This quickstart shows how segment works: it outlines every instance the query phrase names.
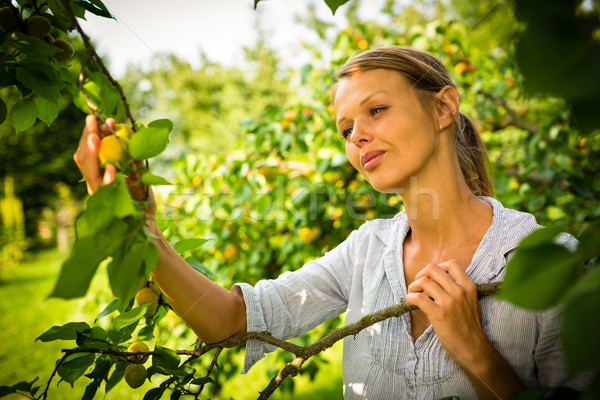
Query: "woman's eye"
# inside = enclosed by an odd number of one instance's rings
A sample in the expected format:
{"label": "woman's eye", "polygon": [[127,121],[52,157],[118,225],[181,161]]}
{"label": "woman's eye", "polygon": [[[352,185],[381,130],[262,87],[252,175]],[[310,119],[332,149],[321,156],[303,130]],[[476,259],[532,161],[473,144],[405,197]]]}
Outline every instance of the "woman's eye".
{"label": "woman's eye", "polygon": [[352,128],[345,128],[347,129],[343,129],[341,132],[342,139],[345,140],[352,134]]}
{"label": "woman's eye", "polygon": [[375,107],[370,110],[371,117],[379,113],[385,109],[385,107]]}

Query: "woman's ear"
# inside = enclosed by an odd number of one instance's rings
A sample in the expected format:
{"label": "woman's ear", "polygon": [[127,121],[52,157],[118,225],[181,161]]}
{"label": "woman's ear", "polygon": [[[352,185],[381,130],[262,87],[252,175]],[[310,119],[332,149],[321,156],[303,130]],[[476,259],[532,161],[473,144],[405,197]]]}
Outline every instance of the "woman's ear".
{"label": "woman's ear", "polygon": [[438,122],[443,131],[444,129],[453,123],[459,111],[459,96],[458,92],[454,87],[446,86],[435,95],[441,101],[437,103],[436,110]]}

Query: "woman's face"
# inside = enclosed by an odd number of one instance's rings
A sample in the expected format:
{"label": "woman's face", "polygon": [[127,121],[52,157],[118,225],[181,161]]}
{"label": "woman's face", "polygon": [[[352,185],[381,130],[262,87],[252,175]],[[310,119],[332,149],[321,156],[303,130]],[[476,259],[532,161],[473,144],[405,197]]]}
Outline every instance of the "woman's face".
{"label": "woman's face", "polygon": [[376,69],[356,73],[339,81],[334,104],[337,119],[336,124],[339,131],[346,141],[346,151],[350,162],[377,191],[384,192],[392,192],[403,193],[404,189],[409,187],[411,177],[425,178],[433,173],[434,166],[432,162],[436,152],[436,133],[433,124],[407,79],[398,72],[386,69]]}

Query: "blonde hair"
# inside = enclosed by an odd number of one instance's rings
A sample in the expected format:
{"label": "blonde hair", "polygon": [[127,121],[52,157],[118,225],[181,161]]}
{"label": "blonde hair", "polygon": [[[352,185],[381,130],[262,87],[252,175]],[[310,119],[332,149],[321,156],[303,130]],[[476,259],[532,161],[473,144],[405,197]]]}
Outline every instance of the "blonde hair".
{"label": "blonde hair", "polygon": [[[351,57],[339,70],[337,76],[338,81],[357,72],[382,68],[400,72],[409,82],[421,100],[423,106],[430,116],[434,127],[438,126],[433,108],[434,101],[443,104],[440,99],[434,96],[445,86],[456,88],[445,67],[439,59],[430,53],[403,46],[391,46],[372,49]],[[480,136],[472,121],[465,114],[458,112],[451,127],[452,135],[462,174],[471,191],[476,195],[493,196],[493,186],[486,167],[489,163],[486,149]]]}

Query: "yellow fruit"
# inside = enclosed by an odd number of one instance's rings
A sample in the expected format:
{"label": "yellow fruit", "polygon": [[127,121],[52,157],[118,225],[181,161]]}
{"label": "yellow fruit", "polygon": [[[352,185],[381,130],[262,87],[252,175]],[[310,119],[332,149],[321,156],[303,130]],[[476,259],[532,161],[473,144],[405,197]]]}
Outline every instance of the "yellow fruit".
{"label": "yellow fruit", "polygon": [[362,39],[358,41],[358,44],[357,44],[360,49],[366,49],[368,46],[368,41],[364,39]]}
{"label": "yellow fruit", "polygon": [[308,244],[314,241],[320,235],[321,231],[319,227],[314,227],[310,228],[306,227],[302,227],[299,232],[299,235],[301,239],[304,243]]}
{"label": "yellow fruit", "polygon": [[49,20],[43,16],[39,15],[35,15],[30,17],[26,20],[27,26],[27,31],[29,35],[38,38],[42,38],[49,34],[51,30],[51,25]]}
{"label": "yellow fruit", "polygon": [[74,50],[71,44],[63,40],[57,40],[52,44],[56,47],[60,48],[62,51],[55,54],[52,56],[58,61],[65,61],[69,59],[73,56]]}
{"label": "yellow fruit", "polygon": [[511,180],[510,184],[510,188],[513,190],[518,190],[520,188],[520,184],[517,179],[513,177]]}
{"label": "yellow fruit", "polygon": [[18,24],[19,20],[18,18],[10,7],[4,7],[0,9],[0,28],[6,31],[12,29]]}
{"label": "yellow fruit", "polygon": [[523,116],[527,114],[529,110],[529,108],[525,106],[519,106],[516,111],[518,116]]}
{"label": "yellow fruit", "polygon": [[224,255],[225,260],[229,260],[237,256],[238,255],[238,251],[237,247],[233,244],[230,243],[225,249],[224,252],[223,257]]}
{"label": "yellow fruit", "polygon": [[141,306],[147,304],[148,306],[145,316],[147,318],[151,318],[156,312],[158,308],[158,303],[159,297],[157,293],[153,289],[149,287],[143,287],[137,291],[135,298],[136,302]]}
{"label": "yellow fruit", "polygon": [[467,64],[463,62],[460,62],[456,64],[454,68],[455,72],[459,74],[463,74],[468,68],[468,66]]}
{"label": "yellow fruit", "polygon": [[505,82],[507,88],[511,88],[515,86],[516,82],[517,81],[513,78],[507,78]]}
{"label": "yellow fruit", "polygon": [[126,138],[119,139],[114,135],[110,135],[105,137],[101,140],[98,154],[100,161],[101,166],[104,167],[109,163],[114,165],[120,168],[122,164],[125,155],[124,148],[121,142],[127,142]]}
{"label": "yellow fruit", "polygon": [[[149,351],[149,347],[143,342],[141,341],[137,341],[133,343],[128,347],[127,352],[136,352],[140,351],[145,352]],[[138,364],[142,364],[146,362],[148,360],[149,356],[148,355],[142,356],[144,355],[136,355],[132,356],[127,357],[129,360],[134,362],[138,362]],[[137,360],[142,360],[140,361]]]}
{"label": "yellow fruit", "polygon": [[298,113],[298,111],[294,109],[288,109],[284,114],[284,119],[289,121],[293,120],[297,117]]}
{"label": "yellow fruit", "polygon": [[129,139],[134,132],[132,128],[125,124],[120,123],[115,125],[114,130],[115,135],[120,136],[120,137]]}
{"label": "yellow fruit", "polygon": [[147,377],[147,373],[146,369],[143,365],[139,364],[134,364],[127,366],[124,375],[125,380],[130,387],[135,389],[142,386]]}

